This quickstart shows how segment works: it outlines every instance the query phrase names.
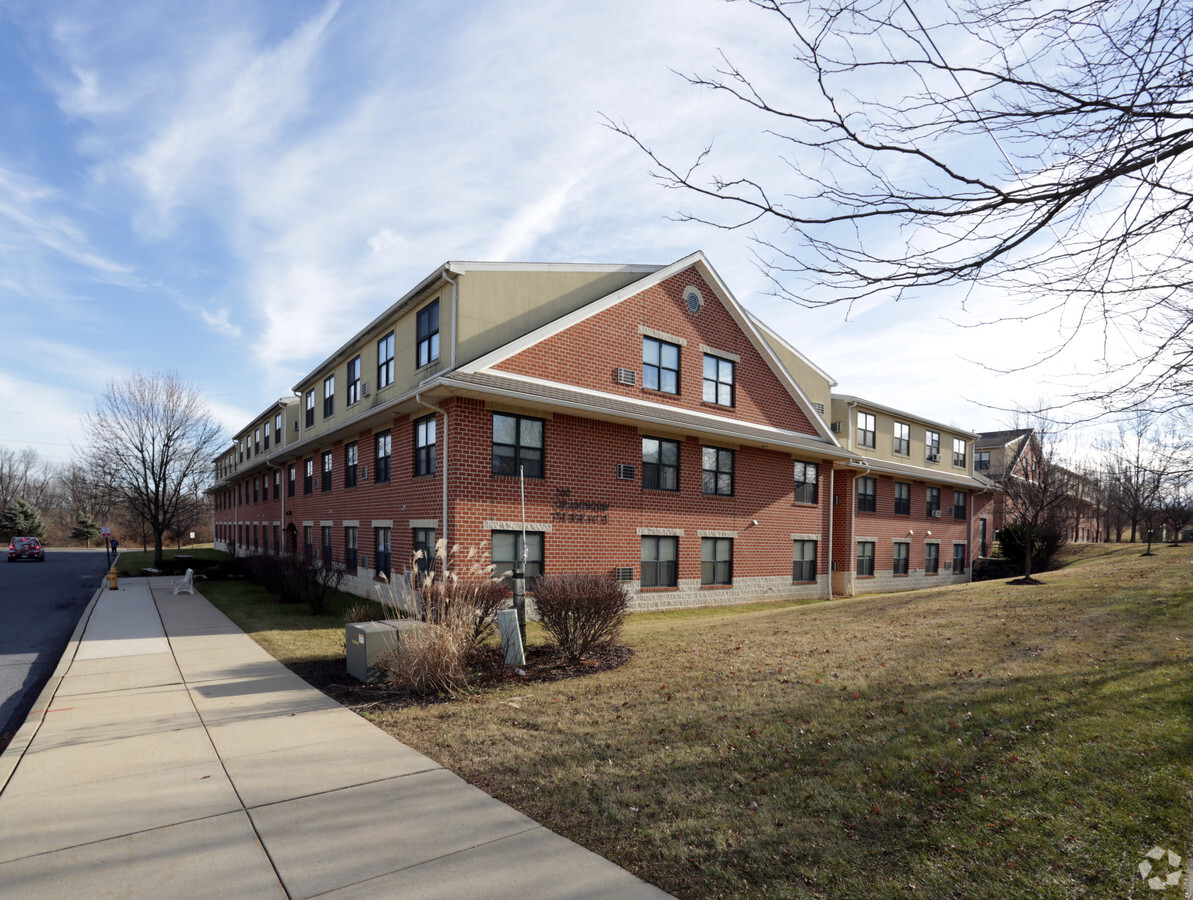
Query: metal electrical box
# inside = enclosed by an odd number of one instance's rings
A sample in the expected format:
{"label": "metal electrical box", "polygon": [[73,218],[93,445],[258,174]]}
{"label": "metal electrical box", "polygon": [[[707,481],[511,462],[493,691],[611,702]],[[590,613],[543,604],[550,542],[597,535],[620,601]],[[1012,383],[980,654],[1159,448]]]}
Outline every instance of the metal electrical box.
{"label": "metal electrical box", "polygon": [[345,637],[347,672],[362,682],[375,683],[392,680],[392,675],[379,665],[384,656],[398,649],[403,636],[428,627],[425,623],[414,619],[392,619],[386,620],[347,624]]}

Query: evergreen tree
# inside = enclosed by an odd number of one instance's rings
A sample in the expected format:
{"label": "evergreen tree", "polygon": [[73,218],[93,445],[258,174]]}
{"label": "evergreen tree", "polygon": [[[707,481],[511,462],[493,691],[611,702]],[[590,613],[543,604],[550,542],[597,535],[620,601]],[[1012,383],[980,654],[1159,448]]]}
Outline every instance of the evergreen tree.
{"label": "evergreen tree", "polygon": [[100,536],[102,530],[84,512],[80,511],[76,517],[76,524],[70,535],[71,539],[85,541],[88,548],[90,548],[90,542]]}
{"label": "evergreen tree", "polygon": [[0,539],[7,540],[15,536],[26,536],[44,538],[45,534],[45,525],[40,511],[23,499],[18,498],[9,503],[0,517]]}

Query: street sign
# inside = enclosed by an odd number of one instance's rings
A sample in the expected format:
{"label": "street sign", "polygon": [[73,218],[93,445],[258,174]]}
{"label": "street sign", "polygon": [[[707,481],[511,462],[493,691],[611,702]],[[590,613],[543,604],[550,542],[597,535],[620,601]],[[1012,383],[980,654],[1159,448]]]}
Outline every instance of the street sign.
{"label": "street sign", "polygon": [[103,537],[109,537],[111,532],[109,526],[103,526],[101,529],[101,533]]}

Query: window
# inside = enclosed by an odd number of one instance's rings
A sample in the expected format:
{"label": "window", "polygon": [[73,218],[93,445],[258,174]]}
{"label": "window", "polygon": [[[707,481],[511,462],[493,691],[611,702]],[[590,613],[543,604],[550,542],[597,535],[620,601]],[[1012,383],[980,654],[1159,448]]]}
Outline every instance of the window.
{"label": "window", "polygon": [[876,511],[876,479],[873,477],[864,476],[857,479],[857,510],[860,511],[872,512]]}
{"label": "window", "polygon": [[358,565],[358,528],[355,526],[345,526],[344,531],[345,557],[345,567],[349,572],[356,572]]}
{"label": "window", "polygon": [[709,403],[730,407],[734,406],[734,365],[732,361],[706,354],[703,358],[703,401]]}
{"label": "window", "polygon": [[282,413],[275,414],[274,427],[275,436],[277,445],[281,447],[283,440],[283,418]]}
{"label": "window", "polygon": [[676,345],[649,337],[643,337],[643,387],[653,390],[675,394],[679,394],[679,380],[678,376],[680,347]]}
{"label": "window", "polygon": [[929,517],[940,517],[940,488],[928,487],[926,490],[926,512]]}
{"label": "window", "polygon": [[525,477],[543,478],[543,420],[515,415],[493,413],[492,474],[518,476],[520,466]]}
{"label": "window", "polygon": [[895,515],[910,515],[911,508],[910,495],[910,483],[894,482],[895,496],[894,509]]}
{"label": "window", "polygon": [[817,576],[816,567],[817,542],[813,540],[794,540],[794,549],[793,580],[797,582],[814,582]]}
{"label": "window", "polygon": [[394,379],[394,332],[390,333],[377,342],[377,388],[381,389],[391,384]]}
{"label": "window", "polygon": [[641,584],[642,588],[655,587],[677,587],[677,547],[678,539],[674,537],[664,537],[648,536],[641,539]]}
{"label": "window", "polygon": [[252,546],[255,551],[259,549],[258,536],[258,525],[259,524],[255,523],[251,526],[252,530]]}
{"label": "window", "polygon": [[388,578],[391,570],[391,529],[387,527],[374,527],[374,570],[376,575]]}
{"label": "window", "polygon": [[966,544],[962,543],[955,543],[953,546],[953,562],[952,567],[954,573],[964,573],[966,569]]}
{"label": "window", "polygon": [[322,469],[321,490],[325,492],[331,490],[332,486],[333,456],[333,451],[325,451],[322,455]]}
{"label": "window", "polygon": [[974,466],[975,470],[989,470],[990,466],[990,451],[976,451],[974,458]]}
{"label": "window", "polygon": [[702,493],[709,495],[718,495],[729,496],[733,495],[733,463],[734,451],[712,447],[702,447]]}
{"label": "window", "polygon": [[421,476],[434,474],[436,461],[436,418],[433,414],[415,420],[415,444],[414,475]]}
{"label": "window", "polygon": [[727,585],[732,583],[732,551],[733,541],[729,538],[706,538],[701,538],[701,585]]}
{"label": "window", "polygon": [[939,570],[939,545],[934,543],[925,544],[925,574],[937,574]]}
{"label": "window", "polygon": [[254,432],[254,454],[261,454],[261,430],[259,426]]}
{"label": "window", "polygon": [[323,416],[325,419],[333,415],[334,411],[335,376],[333,374],[324,379],[323,408]]}
{"label": "window", "polygon": [[391,432],[388,430],[375,434],[375,483],[389,482],[390,478],[391,446]]}
{"label": "window", "polygon": [[966,462],[967,450],[966,443],[964,439],[955,438],[953,442],[953,465],[956,467],[966,467]]}
{"label": "window", "polygon": [[256,476],[254,476],[252,484],[253,484],[253,503],[259,502],[259,478]]}
{"label": "window", "polygon": [[314,462],[313,458],[309,458],[304,461],[304,494],[311,494],[313,489],[313,473]]}
{"label": "window", "polygon": [[954,500],[953,511],[955,520],[962,520],[966,519],[966,514],[967,496],[965,492],[959,491],[954,491]]}
{"label": "window", "polygon": [[894,454],[906,456],[910,456],[910,428],[908,424],[895,421],[893,431],[893,450]]}
{"label": "window", "polygon": [[281,499],[281,469],[274,471],[273,499],[277,500]]}
{"label": "window", "polygon": [[358,447],[358,443],[354,441],[345,445],[345,478],[344,482],[345,488],[354,488],[357,484],[357,477],[359,458]]}
{"label": "window", "polygon": [[275,554],[281,554],[281,540],[280,536],[281,532],[279,525],[275,524],[273,526],[273,545]]}
{"label": "window", "polygon": [[361,383],[361,359],[359,355],[349,361],[347,368],[347,386],[346,405],[351,405],[359,401],[360,397]]}
{"label": "window", "polygon": [[898,542],[893,545],[893,558],[892,571],[894,575],[907,575],[909,571],[909,544],[905,542]]}
{"label": "window", "polygon": [[818,503],[818,463],[795,461],[794,466],[794,501],[798,503],[805,503],[814,504]]}
{"label": "window", "polygon": [[858,441],[860,447],[876,448],[876,432],[875,415],[868,413],[859,411],[857,415]]}
{"label": "window", "polygon": [[491,560],[495,567],[494,575],[505,578],[506,574],[520,570],[525,556],[525,585],[528,592],[532,591],[534,584],[543,573],[543,534],[539,532],[526,532],[524,545],[522,532],[513,531],[492,531],[491,536]]}
{"label": "window", "polygon": [[434,528],[420,528],[412,530],[413,566],[422,578],[429,572],[433,573],[436,554],[436,537]]}
{"label": "window", "polygon": [[332,526],[321,526],[322,549],[321,560],[325,567],[330,567],[332,560],[332,551],[333,547],[332,542]]}
{"label": "window", "polygon": [[288,468],[288,496],[293,497],[295,496],[296,479],[296,464],[290,464]]}
{"label": "window", "polygon": [[304,557],[308,562],[313,559],[313,526],[305,525],[303,528],[304,550]]}
{"label": "window", "polygon": [[644,489],[679,491],[678,475],[679,447],[678,442],[667,440],[644,437],[642,441],[642,476]]}
{"label": "window", "polygon": [[315,402],[314,389],[309,389],[305,395],[305,427],[309,428],[313,426],[314,422],[315,408]]}
{"label": "window", "polygon": [[271,423],[266,422],[264,426],[264,447],[267,451],[270,447],[271,431]]}
{"label": "window", "polygon": [[421,368],[439,359],[439,302],[436,300],[417,312],[417,366]]}
{"label": "window", "polygon": [[856,574],[859,576],[873,576],[874,572],[874,542],[865,541],[857,542],[857,551]]}
{"label": "window", "polygon": [[932,431],[926,431],[925,438],[926,455],[929,460],[938,460],[940,453],[940,436],[938,432]]}

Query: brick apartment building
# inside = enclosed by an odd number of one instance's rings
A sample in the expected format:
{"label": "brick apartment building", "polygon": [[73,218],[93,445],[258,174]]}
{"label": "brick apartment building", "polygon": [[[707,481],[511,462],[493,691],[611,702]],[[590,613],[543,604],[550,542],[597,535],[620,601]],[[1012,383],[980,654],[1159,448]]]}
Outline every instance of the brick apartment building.
{"label": "brick apartment building", "polygon": [[630,584],[636,609],[826,596],[966,581],[976,554],[974,504],[990,487],[972,473],[975,435],[833,391],[835,381],[738,304],[701,252],[664,267],[447,262],[377,317],[247,426],[215,461],[216,545],[235,552],[303,553],[346,564],[349,588],[367,596],[378,574],[409,570],[414,551],[446,538],[449,544],[485,552],[502,573],[526,556],[528,577],[571,570],[608,573]]}

